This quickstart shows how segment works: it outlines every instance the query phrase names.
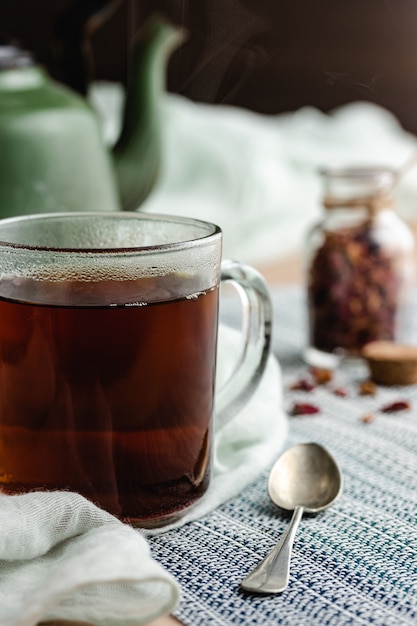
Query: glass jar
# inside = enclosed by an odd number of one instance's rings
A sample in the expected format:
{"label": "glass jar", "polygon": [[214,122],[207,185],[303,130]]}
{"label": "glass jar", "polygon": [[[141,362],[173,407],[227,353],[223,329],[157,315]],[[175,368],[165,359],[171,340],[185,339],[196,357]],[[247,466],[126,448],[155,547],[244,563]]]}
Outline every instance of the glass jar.
{"label": "glass jar", "polygon": [[394,211],[393,191],[396,181],[395,171],[385,168],[349,168],[345,169],[327,169],[322,172],[324,187],[324,218],[311,231],[308,236],[307,289],[309,344],[305,356],[310,364],[323,367],[335,365],[341,356],[359,356],[362,348],[366,343],[376,340],[396,340],[400,338],[405,321],[409,288],[414,276],[414,238],[410,229]]}

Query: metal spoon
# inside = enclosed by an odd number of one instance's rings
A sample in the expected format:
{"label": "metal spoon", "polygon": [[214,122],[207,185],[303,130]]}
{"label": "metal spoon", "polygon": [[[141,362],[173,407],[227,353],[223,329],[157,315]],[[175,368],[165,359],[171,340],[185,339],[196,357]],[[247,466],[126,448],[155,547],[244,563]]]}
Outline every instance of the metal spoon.
{"label": "metal spoon", "polygon": [[268,484],[268,493],[273,502],[281,508],[294,511],[289,527],[267,557],[242,581],[241,586],[243,590],[259,593],[278,593],[284,591],[288,584],[292,546],[300,522],[304,512],[316,513],[329,507],[335,500],[341,492],[343,480],[340,470],[336,462],[326,449],[317,443],[305,443],[296,445],[288,450],[277,460],[270,473]]}

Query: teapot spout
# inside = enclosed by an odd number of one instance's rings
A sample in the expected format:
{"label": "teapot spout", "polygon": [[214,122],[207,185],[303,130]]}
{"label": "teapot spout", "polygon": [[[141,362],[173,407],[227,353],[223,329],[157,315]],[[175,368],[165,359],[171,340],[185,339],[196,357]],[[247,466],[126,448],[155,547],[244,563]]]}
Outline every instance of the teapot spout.
{"label": "teapot spout", "polygon": [[165,79],[167,63],[171,53],[184,41],[184,31],[159,16],[152,16],[140,33],[134,49],[130,75],[128,82],[124,114],[120,136],[113,149],[114,165],[118,187],[121,209],[132,211],[138,209],[153,188],[158,178],[162,159],[161,102],[165,89]]}

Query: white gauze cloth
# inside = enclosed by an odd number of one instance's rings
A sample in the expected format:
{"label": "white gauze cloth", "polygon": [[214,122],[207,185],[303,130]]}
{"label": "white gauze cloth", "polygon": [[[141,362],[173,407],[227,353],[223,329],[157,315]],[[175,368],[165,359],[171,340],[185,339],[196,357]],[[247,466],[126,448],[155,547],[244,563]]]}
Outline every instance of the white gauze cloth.
{"label": "white gauze cloth", "polygon": [[[369,166],[388,166],[399,170],[417,153],[417,137],[404,131],[396,118],[387,110],[368,102],[356,102],[339,108],[326,115],[313,107],[304,107],[296,111],[277,115],[262,115],[234,106],[196,103],[175,94],[166,94],[161,100],[162,112],[163,154],[161,175],[156,186],[141,207],[145,211],[189,216],[220,224],[224,235],[224,256],[252,264],[267,264],[285,259],[288,254],[303,252],[306,233],[322,214],[323,182],[319,172],[322,167]],[[112,83],[97,83],[92,86],[90,97],[103,123],[103,136],[108,144],[114,143],[120,131],[124,93],[120,85]],[[399,182],[396,191],[397,208],[403,217],[414,219],[417,200],[417,167],[413,167]]]}
{"label": "white gauze cloth", "polygon": [[[144,532],[129,527],[80,496],[70,492],[34,492],[18,496],[0,495],[0,626],[33,626],[43,620],[70,620],[89,623],[99,626],[129,626],[145,624],[172,610],[179,599],[180,589],[170,575],[151,557]],[[287,431],[287,420],[282,408],[281,372],[275,358],[271,356],[262,380],[252,399],[234,420],[215,434],[215,450],[212,481],[207,494],[178,524],[183,524],[204,515],[241,491],[257,474],[277,457],[283,445]],[[218,373],[220,381],[225,379],[233,366],[241,339],[237,331],[221,325],[219,338]]]}

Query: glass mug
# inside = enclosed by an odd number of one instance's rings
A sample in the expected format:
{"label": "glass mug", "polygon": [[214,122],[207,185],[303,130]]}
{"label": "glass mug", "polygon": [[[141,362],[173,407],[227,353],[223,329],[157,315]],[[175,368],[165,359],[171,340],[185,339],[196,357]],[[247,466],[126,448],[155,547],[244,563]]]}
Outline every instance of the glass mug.
{"label": "glass mug", "polygon": [[[214,404],[220,426],[230,421],[253,393],[264,370],[270,349],[272,306],[265,282],[255,269],[235,262],[221,262],[222,231],[214,224],[178,217],[124,212],[118,213],[64,213],[27,216],[0,220],[0,489],[10,494],[39,489],[64,489],[77,491],[124,521],[143,527],[156,527],[178,520],[207,490],[210,474]],[[243,349],[231,378],[215,393],[219,287],[222,280],[235,283],[243,305]]]}

